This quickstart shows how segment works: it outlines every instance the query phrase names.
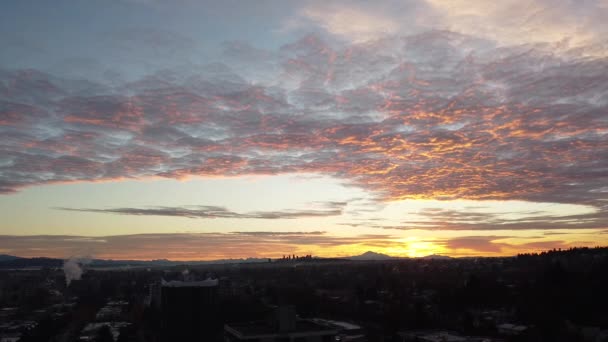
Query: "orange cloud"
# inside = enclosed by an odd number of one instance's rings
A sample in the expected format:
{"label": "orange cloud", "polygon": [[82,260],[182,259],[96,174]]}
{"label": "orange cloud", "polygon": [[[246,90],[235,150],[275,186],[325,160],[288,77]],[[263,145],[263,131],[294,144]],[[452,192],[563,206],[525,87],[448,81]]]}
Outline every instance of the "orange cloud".
{"label": "orange cloud", "polygon": [[[109,95],[90,87],[74,90],[47,74],[31,71],[4,72],[0,76],[7,88],[0,99],[0,113],[7,113],[2,120],[0,191],[10,194],[26,186],[49,183],[163,177],[182,179],[193,175],[218,177],[261,174],[320,173],[337,177],[370,191],[383,201],[406,199],[512,199],[593,205],[603,215],[608,154],[608,125],[605,119],[606,60],[597,58],[561,58],[543,49],[522,50],[519,46],[498,47],[483,39],[445,31],[430,31],[411,36],[386,38],[361,44],[332,44],[312,34],[265,55],[274,68],[275,84],[254,84],[224,63],[207,66],[205,76],[159,78],[157,74],[129,83],[129,93]],[[258,63],[257,49],[233,49],[226,63]]]}

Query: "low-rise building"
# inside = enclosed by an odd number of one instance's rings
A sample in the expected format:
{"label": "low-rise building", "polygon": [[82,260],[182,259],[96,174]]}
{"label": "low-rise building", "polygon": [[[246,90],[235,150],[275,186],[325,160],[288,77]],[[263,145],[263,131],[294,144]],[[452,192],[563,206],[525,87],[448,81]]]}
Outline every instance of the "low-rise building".
{"label": "low-rise building", "polygon": [[94,341],[97,337],[99,330],[106,326],[109,328],[111,334],[114,341],[117,341],[121,334],[121,330],[129,326],[131,324],[127,322],[94,322],[86,325],[83,329],[78,339],[80,341]]}
{"label": "low-rise building", "polygon": [[502,340],[489,337],[463,336],[455,332],[440,330],[415,330],[411,331],[404,331],[397,334],[402,342],[498,342]]}
{"label": "low-rise building", "polygon": [[347,322],[325,319],[316,318],[312,320],[316,323],[327,326],[338,331],[335,340],[342,342],[363,342],[367,341],[366,335],[364,329],[359,325]]}
{"label": "low-rise building", "polygon": [[505,324],[501,324],[497,325],[497,329],[499,334],[509,336],[515,336],[520,335],[526,331],[527,327],[523,325],[514,324],[508,323],[503,323]]}
{"label": "low-rise building", "polygon": [[0,333],[0,342],[17,342],[21,340],[22,334],[20,333],[15,333]]}
{"label": "low-rise building", "polygon": [[96,315],[96,321],[104,322],[107,321],[118,321],[122,319],[122,315],[124,310],[130,304],[125,301],[109,301],[106,305],[99,310]]}
{"label": "low-rise building", "polygon": [[338,333],[338,329],[310,320],[297,318],[293,307],[278,307],[272,316],[268,320],[226,324],[224,327],[224,338],[226,342],[246,341],[267,342],[334,342]]}

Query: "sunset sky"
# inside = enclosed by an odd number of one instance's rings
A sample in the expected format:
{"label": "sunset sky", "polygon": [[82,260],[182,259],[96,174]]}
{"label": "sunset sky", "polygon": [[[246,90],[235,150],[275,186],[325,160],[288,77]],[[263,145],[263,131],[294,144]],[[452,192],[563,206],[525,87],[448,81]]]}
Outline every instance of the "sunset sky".
{"label": "sunset sky", "polygon": [[497,256],[576,246],[608,246],[608,0],[526,0],[274,1],[114,0],[44,1],[10,0],[0,3],[0,255],[192,260],[312,254],[318,256],[349,256],[370,250],[396,256]]}

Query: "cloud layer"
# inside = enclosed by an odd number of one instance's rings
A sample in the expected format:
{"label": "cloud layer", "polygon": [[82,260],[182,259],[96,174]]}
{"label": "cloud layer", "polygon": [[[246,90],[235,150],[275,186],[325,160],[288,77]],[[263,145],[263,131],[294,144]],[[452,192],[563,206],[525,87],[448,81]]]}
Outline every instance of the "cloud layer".
{"label": "cloud layer", "polygon": [[[608,62],[602,58],[583,57],[577,49],[555,56],[552,45],[496,46],[490,41],[444,31],[432,31],[421,34],[336,47],[313,35],[266,53],[273,58],[260,66],[256,50],[243,44],[226,50],[226,61],[197,68],[185,76],[169,69],[134,82],[114,86],[87,81],[62,78],[34,70],[0,70],[0,192],[11,193],[28,186],[61,182],[110,180],[119,178],[214,176],[316,172],[344,178],[389,200],[413,198],[514,199],[604,205],[608,181],[608,101]],[[238,74],[242,69],[257,70],[254,75]]]}
{"label": "cloud layer", "polygon": [[[125,215],[233,219],[288,219],[341,217],[352,227],[400,229],[451,230],[604,229],[608,227],[608,57],[608,2],[604,0],[577,2],[566,0],[508,0],[498,3],[457,0],[389,0],[379,3],[310,1],[265,7],[183,1],[180,6],[155,0],[122,2],[92,22],[89,28],[75,29],[80,23],[49,16],[34,33],[30,7],[8,6],[16,14],[3,19],[16,29],[0,30],[5,52],[0,58],[0,194],[10,195],[29,187],[56,183],[93,182],[151,178],[236,177],[247,175],[322,174],[367,191],[363,201],[318,203],[307,209],[232,212],[229,203],[191,206],[146,202],[157,206],[144,207],[135,202],[114,207],[61,204],[64,210]],[[427,208],[413,215],[370,218],[371,213],[393,201],[422,199],[519,201],[568,204],[592,209],[583,212],[503,213]],[[495,241],[474,238],[445,244],[491,244],[487,250],[498,248]],[[53,21],[64,22],[74,33],[69,35],[54,29]],[[252,12],[264,18],[264,25],[247,26]],[[81,5],[84,14],[98,12],[96,4]],[[198,13],[227,20],[206,20],[202,27]],[[135,10],[142,17],[135,23],[125,14]]]}
{"label": "cloud layer", "polygon": [[296,16],[285,20],[284,29],[291,30],[316,28],[333,36],[352,42],[361,42],[393,35],[414,34],[430,30],[448,30],[463,34],[473,35],[494,41],[501,45],[515,45],[531,43],[561,43],[567,47],[585,47],[587,53],[596,56],[601,55],[605,56],[608,51],[605,38],[608,29],[603,24],[608,14],[608,3],[604,0],[590,0],[583,3],[569,0],[507,0],[499,2],[490,2],[482,0],[386,0],[372,4],[364,2],[351,1],[346,5],[340,2],[326,2],[318,1],[310,2],[301,8]]}
{"label": "cloud layer", "polygon": [[337,216],[342,214],[343,210],[347,203],[345,202],[323,202],[314,204],[316,208],[296,210],[266,211],[261,211],[245,213],[238,213],[227,209],[223,207],[213,206],[164,207],[138,208],[115,208],[103,209],[81,208],[56,208],[61,210],[81,212],[88,212],[114,214],[144,216],[164,216],[194,218],[212,218],[251,219],[290,219]]}
{"label": "cloud layer", "polygon": [[457,230],[531,230],[554,229],[579,229],[602,228],[608,226],[608,215],[605,210],[579,214],[561,214],[529,211],[525,212],[503,213],[482,212],[471,210],[450,210],[435,208],[428,208],[417,213],[421,220],[403,221],[404,229],[434,229]]}

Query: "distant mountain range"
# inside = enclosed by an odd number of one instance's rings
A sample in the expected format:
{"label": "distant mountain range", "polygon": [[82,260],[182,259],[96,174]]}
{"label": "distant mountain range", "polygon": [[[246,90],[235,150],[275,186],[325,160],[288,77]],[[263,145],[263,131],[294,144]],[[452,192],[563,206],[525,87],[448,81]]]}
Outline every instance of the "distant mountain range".
{"label": "distant mountain range", "polygon": [[442,260],[453,259],[452,257],[441,255],[435,254],[434,254],[426,256],[420,258],[423,259],[427,259]]}
{"label": "distant mountain range", "polygon": [[[348,257],[347,259],[352,260],[388,260],[405,259],[400,257],[395,257],[380,253],[372,252],[373,251],[368,251],[360,255]],[[430,255],[418,258],[419,259],[428,259],[441,260],[452,259],[452,257],[435,254]]]}
{"label": "distant mountain range", "polygon": [[59,259],[47,258],[40,257],[32,258],[26,258],[16,257],[8,255],[3,255],[0,258],[0,269],[20,269],[25,268],[48,267],[61,267],[63,264],[63,260]]}
{"label": "distant mountain range", "polygon": [[5,261],[13,260],[18,259],[20,258],[18,257],[9,255],[1,254],[0,255],[0,262]]}
{"label": "distant mountain range", "polygon": [[[81,262],[93,268],[141,267],[168,267],[182,265],[228,264],[247,263],[263,263],[268,262],[269,258],[247,258],[245,259],[225,259],[206,261],[174,261],[165,259],[149,260],[110,260],[100,259],[84,260]],[[26,258],[2,254],[0,257],[0,269],[14,268],[59,267],[63,267],[64,259],[38,257],[34,258]],[[405,258],[395,257],[384,254],[371,251],[368,251],[363,254],[344,258],[330,258],[337,260],[369,261],[396,260]],[[419,259],[451,259],[451,257],[433,254]],[[323,258],[315,258],[315,260],[331,260]]]}
{"label": "distant mountain range", "polygon": [[189,261],[173,261],[165,259],[149,260],[114,260],[94,259],[91,263],[87,264],[92,267],[119,267],[124,266],[139,267],[169,266],[186,265],[224,264],[251,263],[263,263],[268,262],[269,258],[246,258],[244,259],[223,259],[204,261],[197,260]]}
{"label": "distant mountain range", "polygon": [[[173,261],[164,259],[152,260],[116,260],[94,259],[90,260],[84,259],[78,262],[92,268],[109,268],[132,267],[158,267],[163,266],[167,267],[181,265],[229,264],[244,263],[259,263],[268,262],[269,258],[248,258],[244,259],[226,259],[206,261]],[[38,257],[32,258],[25,258],[8,255],[0,255],[0,269],[19,269],[24,268],[53,267],[63,267],[64,259]]]}
{"label": "distant mountain range", "polygon": [[352,260],[385,260],[398,259],[396,258],[385,254],[368,251],[360,255],[348,257],[347,259]]}
{"label": "distant mountain range", "polygon": [[[226,259],[207,261],[174,261],[163,259],[141,261],[143,260],[112,260],[96,259],[80,262],[89,265],[86,267],[97,268],[146,267],[167,267],[183,265],[237,264],[244,263],[266,263],[270,260],[267,258],[247,258],[245,259]],[[0,254],[0,269],[21,269],[47,267],[54,268],[63,267],[64,259],[38,257],[32,258],[26,258],[9,255]],[[329,262],[336,261],[367,261],[398,260],[412,259],[425,260],[450,260],[454,258],[448,256],[433,254],[424,257],[416,258],[407,258],[393,257],[385,254],[369,251],[360,255],[338,258],[326,258],[312,257],[313,261]],[[522,258],[538,256],[546,256],[553,257],[558,255],[567,256],[581,254],[606,255],[608,252],[608,247],[597,247],[593,248],[583,247],[576,247],[565,250],[559,250],[555,249],[536,253],[520,254],[516,256]],[[476,258],[479,257],[463,257],[458,260]],[[303,261],[296,260],[298,263]]]}

